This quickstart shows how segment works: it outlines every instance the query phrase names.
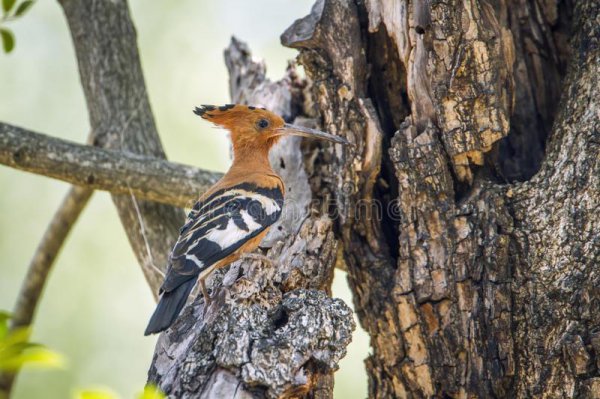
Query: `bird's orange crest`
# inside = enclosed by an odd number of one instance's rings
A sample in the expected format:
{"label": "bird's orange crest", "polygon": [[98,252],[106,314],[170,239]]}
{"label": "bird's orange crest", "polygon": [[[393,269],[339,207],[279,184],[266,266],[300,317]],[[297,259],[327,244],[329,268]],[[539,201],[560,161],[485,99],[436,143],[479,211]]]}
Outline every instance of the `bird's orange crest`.
{"label": "bird's orange crest", "polygon": [[227,104],[222,106],[204,105],[195,109],[194,113],[204,119],[229,130],[233,133],[235,132],[256,133],[272,133],[281,128],[286,123],[281,117],[263,108],[236,104]]}
{"label": "bird's orange crest", "polygon": [[263,108],[236,104],[228,104],[223,106],[203,105],[195,109],[194,113],[209,121],[230,131],[235,155],[238,150],[244,149],[250,151],[258,150],[263,153],[271,148],[279,138],[285,135],[293,135],[323,139],[342,144],[350,144],[345,138],[302,126],[287,124],[282,117]]}

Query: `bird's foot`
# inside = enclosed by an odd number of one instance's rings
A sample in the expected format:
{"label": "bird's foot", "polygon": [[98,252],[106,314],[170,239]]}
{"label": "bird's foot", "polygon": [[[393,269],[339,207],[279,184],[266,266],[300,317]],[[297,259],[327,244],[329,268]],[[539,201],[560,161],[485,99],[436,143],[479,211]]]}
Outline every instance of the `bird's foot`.
{"label": "bird's foot", "polygon": [[212,304],[212,301],[207,291],[204,279],[200,279],[199,281],[202,293],[204,300],[204,311],[202,312],[206,313],[207,308]]}

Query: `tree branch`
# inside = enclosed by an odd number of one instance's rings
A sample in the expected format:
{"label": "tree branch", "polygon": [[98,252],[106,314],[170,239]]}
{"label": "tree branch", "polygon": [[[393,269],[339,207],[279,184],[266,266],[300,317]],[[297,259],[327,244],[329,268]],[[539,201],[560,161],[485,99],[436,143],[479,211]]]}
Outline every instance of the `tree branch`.
{"label": "tree branch", "polygon": [[24,326],[31,324],[37,305],[52,265],[60,252],[63,244],[75,223],[91,197],[93,190],[81,187],[71,187],[49,225],[32,259],[18,297],[13,313],[12,328]]}
{"label": "tree branch", "polygon": [[219,179],[220,173],[203,171],[193,167],[169,162],[163,159],[104,149],[79,144],[33,132],[0,122],[0,163],[18,169],[58,179],[83,187],[108,191],[114,194],[134,195],[139,198],[181,207],[190,207],[200,194]]}
{"label": "tree branch", "polygon": [[[60,0],[69,26],[77,57],[81,81],[86,99],[95,146],[161,158],[165,158],[150,106],[138,52],[135,28],[129,14],[127,1],[93,0]],[[184,219],[183,212],[173,207],[146,201],[138,201],[131,195],[113,195],[113,201],[117,208],[123,226],[152,291],[155,296],[162,281],[162,274],[156,270],[166,267],[170,251],[177,238],[180,226]]]}
{"label": "tree branch", "polygon": [[[31,324],[49,274],[54,263],[69,233],[91,197],[93,190],[80,187],[71,187],[48,227],[32,259],[22,285],[14,308],[11,329],[27,326]],[[0,393],[9,394],[11,390],[18,371],[0,374]]]}

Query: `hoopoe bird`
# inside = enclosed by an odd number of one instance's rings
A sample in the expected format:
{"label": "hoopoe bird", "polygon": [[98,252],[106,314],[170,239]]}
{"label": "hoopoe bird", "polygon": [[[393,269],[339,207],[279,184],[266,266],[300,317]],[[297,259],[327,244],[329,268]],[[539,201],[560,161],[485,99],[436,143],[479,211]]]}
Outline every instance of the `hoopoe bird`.
{"label": "hoopoe bird", "polygon": [[145,335],[161,332],[173,324],[184,306],[195,285],[199,282],[207,307],[210,300],[205,287],[205,280],[214,269],[224,267],[257,248],[269,229],[281,216],[285,192],[283,180],[273,171],[268,159],[269,150],[284,135],[294,135],[324,139],[337,143],[350,144],[344,138],[308,128],[288,124],[279,116],[263,108],[241,105],[228,104],[220,107],[205,105],[195,109],[195,114],[229,131],[233,147],[233,164],[223,178],[201,196],[189,214],[169,258],[169,266],[163,283],[160,289],[160,299],[145,331]]}

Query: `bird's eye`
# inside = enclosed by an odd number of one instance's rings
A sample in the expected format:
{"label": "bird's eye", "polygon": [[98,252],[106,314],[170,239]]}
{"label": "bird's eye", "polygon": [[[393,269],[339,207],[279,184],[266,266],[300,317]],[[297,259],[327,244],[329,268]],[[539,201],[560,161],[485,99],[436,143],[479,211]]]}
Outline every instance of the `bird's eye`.
{"label": "bird's eye", "polygon": [[269,121],[266,119],[262,118],[257,121],[256,125],[258,128],[259,129],[264,129],[268,127],[269,125]]}

